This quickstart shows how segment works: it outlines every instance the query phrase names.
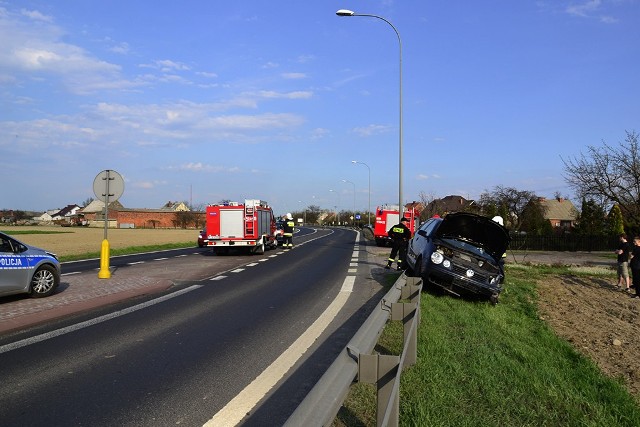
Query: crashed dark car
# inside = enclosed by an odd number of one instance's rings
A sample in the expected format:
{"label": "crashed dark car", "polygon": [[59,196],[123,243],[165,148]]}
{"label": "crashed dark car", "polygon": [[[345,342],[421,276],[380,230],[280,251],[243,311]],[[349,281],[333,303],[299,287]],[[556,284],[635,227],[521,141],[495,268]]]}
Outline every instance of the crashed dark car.
{"label": "crashed dark car", "polygon": [[408,244],[407,256],[408,274],[422,278],[426,286],[433,284],[455,295],[470,294],[488,298],[493,304],[497,303],[501,291],[504,274],[501,258],[506,251],[510,240],[508,232],[503,226],[489,218],[471,213],[458,212],[447,215],[443,218],[432,218],[422,224]]}

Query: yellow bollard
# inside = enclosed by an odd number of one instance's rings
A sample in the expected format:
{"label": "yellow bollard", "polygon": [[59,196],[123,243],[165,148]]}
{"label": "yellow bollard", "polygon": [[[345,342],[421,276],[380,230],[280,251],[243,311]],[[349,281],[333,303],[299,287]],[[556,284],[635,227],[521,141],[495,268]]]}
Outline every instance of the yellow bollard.
{"label": "yellow bollard", "polygon": [[109,266],[109,243],[107,239],[103,239],[101,247],[101,253],[100,270],[97,276],[101,279],[107,279],[111,277]]}

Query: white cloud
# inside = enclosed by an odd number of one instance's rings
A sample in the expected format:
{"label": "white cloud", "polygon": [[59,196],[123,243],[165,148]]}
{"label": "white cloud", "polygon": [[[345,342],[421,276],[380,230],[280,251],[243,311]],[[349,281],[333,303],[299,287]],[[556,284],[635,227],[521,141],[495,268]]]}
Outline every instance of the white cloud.
{"label": "white cloud", "polygon": [[288,79],[303,79],[307,78],[307,75],[303,73],[289,72],[291,73],[283,73],[282,76],[283,78]]}
{"label": "white cloud", "polygon": [[601,0],[586,0],[588,1],[578,4],[574,4],[570,5],[566,8],[566,12],[572,15],[583,17],[587,17],[601,7]]}
{"label": "white cloud", "polygon": [[22,15],[31,19],[35,21],[49,22],[53,22],[53,18],[49,16],[45,15],[38,11],[34,10],[29,10],[23,9],[20,11]]}
{"label": "white cloud", "polygon": [[114,46],[109,49],[112,52],[121,54],[125,54],[129,53],[130,48],[128,43],[124,42],[122,42]]}
{"label": "white cloud", "polygon": [[152,63],[148,64],[140,64],[140,67],[145,68],[150,68],[159,70],[163,72],[184,71],[188,71],[192,68],[183,63],[165,59],[163,60],[157,60]]}
{"label": "white cloud", "polygon": [[267,90],[258,92],[258,95],[263,98],[273,98],[296,99],[307,99],[313,97],[313,92],[309,91],[296,91],[284,93],[273,91],[265,91]]}
{"label": "white cloud", "polygon": [[436,174],[426,175],[428,174],[418,174],[416,177],[417,180],[423,180],[436,179],[440,179],[440,175]]}
{"label": "white cloud", "polygon": [[[59,82],[70,92],[78,94],[86,94],[98,90],[127,88],[144,84],[139,81],[128,81],[121,76],[121,67],[94,57],[83,48],[63,41],[65,34],[61,29],[52,23],[52,19],[36,11],[23,11],[19,14],[4,10],[0,18],[0,75],[10,76],[19,82],[28,79],[43,79],[52,83]],[[1,80],[7,81],[6,77]]]}
{"label": "white cloud", "polygon": [[216,78],[219,76],[215,73],[211,72],[196,72],[196,74],[207,78]]}
{"label": "white cloud", "polygon": [[384,133],[391,131],[391,126],[381,125],[376,125],[372,124],[365,127],[357,127],[351,130],[352,132],[362,137],[367,137]]}
{"label": "white cloud", "polygon": [[241,170],[237,167],[232,167],[218,166],[204,163],[200,162],[190,162],[192,163],[187,163],[176,166],[170,166],[166,169],[172,170],[185,171],[200,173],[218,173],[222,172],[229,173],[236,173]]}

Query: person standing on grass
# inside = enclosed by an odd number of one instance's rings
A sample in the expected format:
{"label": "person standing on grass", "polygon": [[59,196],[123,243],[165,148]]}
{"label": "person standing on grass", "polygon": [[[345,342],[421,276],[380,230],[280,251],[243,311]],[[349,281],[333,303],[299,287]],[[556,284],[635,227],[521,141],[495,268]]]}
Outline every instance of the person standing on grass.
{"label": "person standing on grass", "polygon": [[622,288],[623,290],[628,291],[630,290],[631,280],[629,274],[629,263],[630,247],[626,234],[622,233],[619,237],[620,242],[615,252],[617,255],[617,269],[618,281],[617,286]]}
{"label": "person standing on grass", "polygon": [[639,293],[640,291],[640,236],[635,236],[633,240],[633,244],[631,250],[631,259],[630,264],[632,275],[632,285],[631,287],[635,288],[635,295],[632,296],[637,299],[640,295]]}

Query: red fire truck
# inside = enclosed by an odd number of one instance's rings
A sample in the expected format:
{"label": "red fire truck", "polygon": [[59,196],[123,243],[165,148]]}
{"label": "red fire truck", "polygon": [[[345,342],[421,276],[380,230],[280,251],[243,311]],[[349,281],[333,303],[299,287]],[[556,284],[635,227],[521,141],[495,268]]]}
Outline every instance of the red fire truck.
{"label": "red fire truck", "polygon": [[[392,227],[400,222],[399,210],[397,205],[383,205],[376,208],[376,215],[374,229],[374,236],[377,246],[385,246],[391,243],[391,239],[388,235],[388,232]],[[411,230],[412,236],[418,226],[419,226],[420,212],[415,208],[404,210],[404,217],[410,221],[405,225]]]}
{"label": "red fire truck", "polygon": [[272,208],[264,201],[253,199],[246,199],[243,204],[238,202],[230,202],[222,204],[214,204],[206,207],[206,231],[207,247],[212,248],[216,254],[226,254],[233,247],[243,248],[249,253],[263,254],[266,249],[278,247],[274,235],[276,224]]}

